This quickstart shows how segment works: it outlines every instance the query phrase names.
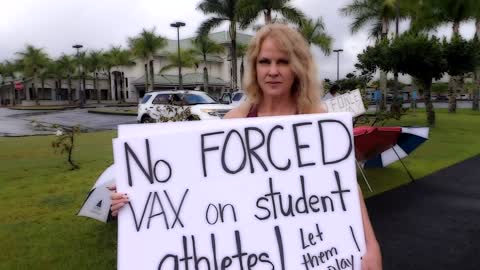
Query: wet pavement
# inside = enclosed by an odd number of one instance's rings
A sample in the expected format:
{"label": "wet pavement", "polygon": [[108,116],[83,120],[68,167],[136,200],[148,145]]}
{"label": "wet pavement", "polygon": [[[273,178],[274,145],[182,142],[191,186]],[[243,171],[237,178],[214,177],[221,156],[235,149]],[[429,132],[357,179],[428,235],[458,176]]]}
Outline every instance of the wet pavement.
{"label": "wet pavement", "polygon": [[[79,125],[82,130],[86,131],[115,130],[119,124],[129,124],[136,123],[136,116],[114,115],[88,113],[88,109],[70,109],[59,111],[46,110],[42,111],[36,110],[13,110],[6,108],[0,108],[0,136],[23,136],[49,134],[54,134],[56,129],[51,126],[54,124],[71,127]],[[457,108],[471,108],[471,101],[457,101]],[[433,103],[435,108],[448,108],[448,102]],[[375,112],[375,105],[370,105],[368,111]],[[424,103],[418,103],[417,108],[424,108]],[[402,107],[410,107],[410,103],[404,103]]]}
{"label": "wet pavement", "polygon": [[7,108],[0,108],[0,136],[22,136],[48,134],[53,134],[57,130],[51,126],[55,124],[69,127],[78,126],[85,131],[112,130],[116,129],[119,124],[129,124],[136,123],[136,116],[115,115],[111,115],[88,113],[88,109],[71,109],[59,111],[45,110],[46,111],[32,110],[11,110]]}

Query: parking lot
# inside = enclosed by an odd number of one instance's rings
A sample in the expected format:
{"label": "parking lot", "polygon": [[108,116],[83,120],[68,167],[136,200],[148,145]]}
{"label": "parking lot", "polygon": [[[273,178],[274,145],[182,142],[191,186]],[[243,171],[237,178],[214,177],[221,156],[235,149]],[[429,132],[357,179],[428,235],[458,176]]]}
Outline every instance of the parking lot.
{"label": "parking lot", "polygon": [[52,126],[54,124],[65,126],[74,126],[79,125],[81,129],[87,131],[110,130],[116,129],[119,124],[129,124],[136,123],[136,116],[112,115],[98,114],[88,113],[88,109],[75,109],[58,111],[18,110],[11,110],[7,108],[0,108],[0,136],[21,136],[45,134],[53,134],[55,130]]}

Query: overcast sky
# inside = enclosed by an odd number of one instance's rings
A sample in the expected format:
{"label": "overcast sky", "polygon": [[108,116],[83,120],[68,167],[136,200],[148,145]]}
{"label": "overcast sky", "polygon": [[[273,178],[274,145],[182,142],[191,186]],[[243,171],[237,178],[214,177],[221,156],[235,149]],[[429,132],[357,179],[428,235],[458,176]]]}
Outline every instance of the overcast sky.
{"label": "overcast sky", "polygon": [[[156,27],[158,33],[170,39],[176,39],[176,30],[168,25],[173,22],[178,20],[186,22],[186,26],[181,29],[180,38],[193,37],[201,21],[208,17],[196,10],[199,0],[74,0],[11,0],[2,2],[2,11],[0,17],[0,61],[16,58],[15,52],[21,51],[27,43],[44,49],[51,57],[57,57],[63,53],[74,54],[73,44],[81,43],[87,49],[107,49],[112,45],[121,45],[125,47],[127,38],[137,35],[142,29]],[[313,18],[323,17],[327,32],[334,38],[333,49],[344,49],[340,56],[340,77],[354,70],[356,55],[362,51],[367,45],[372,43],[365,31],[352,35],[349,29],[351,19],[340,15],[339,9],[353,0],[346,0],[328,1],[324,0],[291,0],[292,4]],[[326,57],[318,48],[313,50],[319,70],[319,78],[327,78],[336,79],[336,53]],[[464,23],[461,28],[462,35],[467,38],[473,37],[475,29],[473,23]],[[451,32],[449,27],[445,26],[437,32],[440,36]],[[225,25],[214,31],[226,30]],[[405,23],[402,28],[406,27]]]}

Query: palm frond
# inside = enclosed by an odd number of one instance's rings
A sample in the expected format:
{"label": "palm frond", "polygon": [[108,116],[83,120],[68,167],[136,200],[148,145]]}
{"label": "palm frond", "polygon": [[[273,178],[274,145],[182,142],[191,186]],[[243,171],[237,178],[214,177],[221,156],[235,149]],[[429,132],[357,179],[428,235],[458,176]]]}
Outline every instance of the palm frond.
{"label": "palm frond", "polygon": [[197,35],[201,36],[205,36],[209,34],[211,30],[219,26],[225,21],[228,19],[224,18],[221,18],[213,17],[204,21],[200,26],[197,31]]}

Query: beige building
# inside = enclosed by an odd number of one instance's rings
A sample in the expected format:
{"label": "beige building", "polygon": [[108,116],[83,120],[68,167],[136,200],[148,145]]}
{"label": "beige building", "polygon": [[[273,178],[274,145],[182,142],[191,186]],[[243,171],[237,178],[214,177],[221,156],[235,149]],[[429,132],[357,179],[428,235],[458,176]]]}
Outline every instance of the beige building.
{"label": "beige building", "polygon": [[[52,78],[47,78],[42,81],[38,78],[37,85],[38,100],[41,105],[64,105],[70,103],[70,99],[76,102],[80,100],[81,93],[85,93],[85,99],[88,104],[97,102],[97,91],[99,91],[101,103],[115,103],[121,101],[136,103],[147,91],[156,90],[177,89],[179,86],[178,71],[177,67],[158,73],[162,68],[170,64],[166,56],[172,52],[177,52],[177,40],[167,40],[167,46],[155,54],[153,59],[154,85],[145,90],[145,63],[143,59],[135,59],[132,66],[113,67],[110,76],[110,86],[108,72],[98,73],[97,87],[94,87],[93,74],[86,74],[85,80],[74,78],[69,81],[67,77],[60,80]],[[208,92],[214,96],[218,96],[224,91],[232,88],[231,81],[231,62],[229,58],[230,42],[228,31],[209,34],[210,39],[224,46],[225,52],[219,55],[208,55],[206,64],[209,75],[209,87]],[[26,106],[35,104],[34,82],[32,78],[22,79],[0,78],[0,105],[19,104]],[[199,64],[193,68],[182,67],[183,89],[192,89],[203,90],[203,69],[205,65],[202,57],[198,57]],[[237,43],[247,44],[252,37],[248,35],[237,32]],[[193,37],[180,40],[180,48],[185,49],[192,48]],[[237,69],[238,87],[242,89],[242,83],[240,71],[241,57],[237,61]],[[16,77],[21,78],[21,73]]]}

